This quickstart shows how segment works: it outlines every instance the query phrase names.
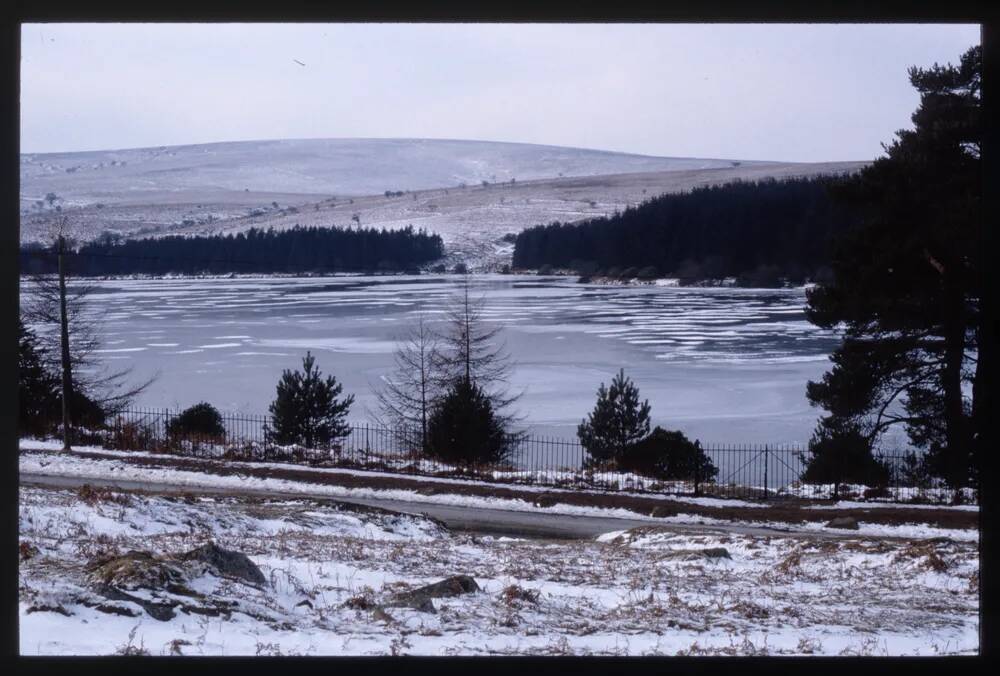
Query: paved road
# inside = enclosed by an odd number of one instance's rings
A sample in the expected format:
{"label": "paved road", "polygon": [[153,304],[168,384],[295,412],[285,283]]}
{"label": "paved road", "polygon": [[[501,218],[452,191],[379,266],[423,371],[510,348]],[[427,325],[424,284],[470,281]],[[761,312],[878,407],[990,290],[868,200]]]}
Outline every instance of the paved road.
{"label": "paved road", "polygon": [[429,503],[367,498],[331,498],[325,495],[294,492],[280,492],[254,488],[236,489],[184,486],[163,483],[103,478],[99,479],[23,473],[19,476],[21,485],[54,488],[77,488],[85,484],[129,491],[168,495],[192,494],[220,496],[248,496],[284,499],[314,499],[328,502],[358,504],[406,513],[421,514],[440,520],[451,530],[520,537],[559,539],[591,538],[603,533],[635,527],[655,525],[681,532],[724,532],[759,535],[807,534],[812,537],[838,538],[852,536],[849,532],[833,532],[797,531],[792,529],[764,528],[735,525],[708,525],[658,523],[654,520],[585,516],[464,507]]}

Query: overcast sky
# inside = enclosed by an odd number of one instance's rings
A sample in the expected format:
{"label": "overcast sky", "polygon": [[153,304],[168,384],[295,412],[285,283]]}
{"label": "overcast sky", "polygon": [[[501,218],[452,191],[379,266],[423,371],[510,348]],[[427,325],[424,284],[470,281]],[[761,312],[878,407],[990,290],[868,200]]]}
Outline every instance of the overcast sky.
{"label": "overcast sky", "polygon": [[260,139],[342,137],[420,137],[529,142],[671,156],[800,161],[868,160],[878,156],[895,131],[906,126],[919,98],[907,81],[907,66],[952,62],[981,38],[976,25],[786,25],[528,24],[35,24],[22,26],[21,109],[21,152],[73,151]]}

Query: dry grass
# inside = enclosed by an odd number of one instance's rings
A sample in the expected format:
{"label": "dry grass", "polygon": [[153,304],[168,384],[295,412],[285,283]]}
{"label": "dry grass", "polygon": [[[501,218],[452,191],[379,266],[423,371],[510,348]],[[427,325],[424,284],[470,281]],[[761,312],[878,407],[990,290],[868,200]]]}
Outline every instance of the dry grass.
{"label": "dry grass", "polygon": [[541,593],[537,590],[526,589],[517,585],[508,585],[500,594],[501,601],[508,606],[514,607],[519,606],[523,601],[532,604],[537,604]]}
{"label": "dry grass", "polygon": [[19,557],[21,561],[27,561],[33,558],[39,554],[39,549],[28,541],[21,541],[19,544]]}
{"label": "dry grass", "polygon": [[940,554],[934,542],[915,542],[910,544],[898,552],[893,558],[895,562],[924,559],[918,564],[925,569],[941,573],[946,572],[949,568],[949,564]]}
{"label": "dry grass", "polygon": [[790,552],[784,559],[775,566],[775,570],[784,575],[790,575],[800,568],[803,554],[802,549],[798,547]]}
{"label": "dry grass", "polygon": [[127,641],[118,647],[115,652],[116,655],[127,656],[150,656],[149,651],[145,648],[144,643],[141,637],[138,645],[134,644],[135,637],[138,627],[138,625],[129,632]]}
{"label": "dry grass", "polygon": [[347,599],[342,605],[342,607],[358,610],[372,610],[379,607],[375,600],[375,594],[372,588],[365,586],[360,589],[358,593]]}
{"label": "dry grass", "polygon": [[107,488],[101,487],[94,487],[89,484],[85,484],[79,488],[77,494],[78,498],[86,504],[92,506],[102,503],[112,503],[120,505],[127,506],[131,504],[131,499],[129,495],[125,493],[115,492]]}
{"label": "dry grass", "polygon": [[169,655],[176,656],[183,656],[182,646],[192,645],[190,641],[177,638],[179,639],[174,639],[168,643],[166,647]]}

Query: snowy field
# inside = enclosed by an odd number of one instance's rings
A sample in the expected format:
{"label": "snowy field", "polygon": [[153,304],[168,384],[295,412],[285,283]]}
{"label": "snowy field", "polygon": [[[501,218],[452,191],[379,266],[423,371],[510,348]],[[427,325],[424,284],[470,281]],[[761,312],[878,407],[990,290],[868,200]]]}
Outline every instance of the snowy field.
{"label": "snowy field", "polygon": [[[575,438],[577,424],[592,409],[598,386],[623,367],[652,405],[653,423],[683,431],[703,444],[806,443],[819,413],[805,401],[805,382],[821,377],[837,339],[805,321],[803,289],[744,289],[582,285],[569,278],[508,275],[473,276],[473,294],[485,296],[487,319],[504,327],[503,337],[514,360],[512,391],[525,393],[516,408],[526,415],[521,426],[536,435]],[[422,275],[418,277],[367,277],[121,280],[98,282],[93,305],[101,318],[102,358],[111,368],[134,366],[136,377],[160,373],[159,379],[137,402],[140,406],[184,408],[204,399],[224,412],[265,414],[283,369],[299,367],[306,350],[313,350],[319,369],[334,374],[356,401],[350,416],[355,421],[371,420],[375,404],[372,391],[390,371],[396,339],[418,319],[440,320],[460,281],[457,275]]]}
{"label": "snowy field", "polygon": [[[20,490],[19,636],[21,654],[72,655],[133,654],[168,655],[867,655],[977,654],[978,650],[978,558],[976,544],[945,539],[884,543],[863,534],[835,541],[788,536],[747,536],[713,532],[677,534],[653,527],[606,534],[590,541],[523,540],[453,534],[423,517],[344,509],[309,501],[144,497],[94,490],[68,491]],[[181,558],[183,554],[209,542],[247,555],[264,576],[254,583]],[[471,575],[478,590],[402,607],[393,596],[454,575]]]}

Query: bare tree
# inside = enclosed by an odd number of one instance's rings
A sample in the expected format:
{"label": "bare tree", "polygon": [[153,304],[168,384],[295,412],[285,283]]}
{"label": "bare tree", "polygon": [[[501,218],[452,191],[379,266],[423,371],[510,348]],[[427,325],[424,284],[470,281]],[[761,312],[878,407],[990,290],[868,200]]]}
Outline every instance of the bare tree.
{"label": "bare tree", "polygon": [[462,380],[475,384],[485,391],[494,410],[506,426],[518,421],[518,417],[509,413],[501,413],[519,399],[522,393],[509,394],[509,377],[513,367],[512,358],[501,338],[502,326],[490,326],[484,319],[485,299],[482,295],[475,299],[470,296],[469,282],[466,274],[460,290],[452,299],[446,318],[444,331],[439,334],[441,346],[434,364],[435,379],[441,389],[445,390]]}
{"label": "bare tree", "polygon": [[417,323],[400,341],[395,354],[395,368],[389,377],[384,379],[384,386],[375,392],[380,411],[377,415],[380,423],[408,432],[417,431],[419,438],[415,440],[422,450],[426,450],[427,424],[431,409],[439,395],[439,385],[434,370],[440,356],[438,352],[438,338],[421,316]]}
{"label": "bare tree", "polygon": [[56,256],[65,259],[56,273],[44,272],[28,276],[28,302],[20,309],[23,320],[34,327],[45,350],[47,368],[63,377],[64,428],[70,416],[69,405],[73,400],[74,393],[83,395],[99,406],[106,415],[114,415],[129,405],[133,399],[151,385],[156,376],[137,383],[132,381],[132,368],[112,370],[103,365],[97,355],[101,344],[100,335],[101,323],[98,310],[88,301],[96,289],[94,284],[77,280],[67,284],[66,278],[71,276],[74,256],[64,235],[66,224],[63,218],[58,225],[58,233],[54,236]]}

